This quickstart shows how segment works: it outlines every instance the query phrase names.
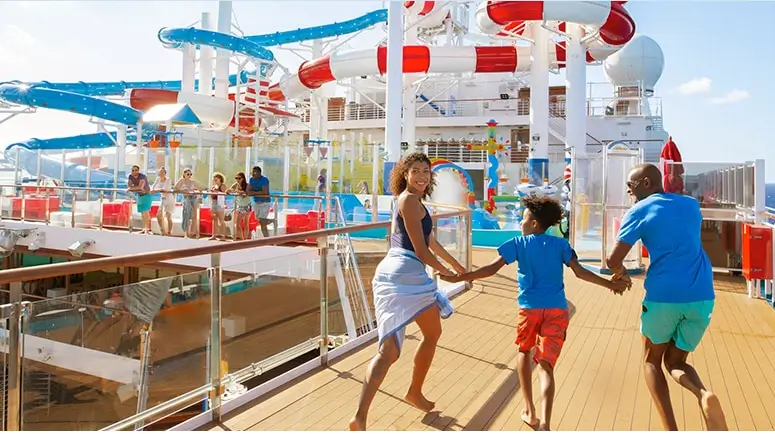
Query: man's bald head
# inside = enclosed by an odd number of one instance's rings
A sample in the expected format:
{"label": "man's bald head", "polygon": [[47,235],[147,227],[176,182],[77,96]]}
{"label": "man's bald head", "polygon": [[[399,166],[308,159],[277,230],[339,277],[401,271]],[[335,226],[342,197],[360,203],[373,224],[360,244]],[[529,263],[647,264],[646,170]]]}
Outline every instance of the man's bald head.
{"label": "man's bald head", "polygon": [[664,191],[662,185],[662,174],[658,167],[652,164],[645,163],[636,166],[630,171],[627,186],[627,190],[630,195],[634,197],[636,201],[644,199],[654,193],[660,193]]}

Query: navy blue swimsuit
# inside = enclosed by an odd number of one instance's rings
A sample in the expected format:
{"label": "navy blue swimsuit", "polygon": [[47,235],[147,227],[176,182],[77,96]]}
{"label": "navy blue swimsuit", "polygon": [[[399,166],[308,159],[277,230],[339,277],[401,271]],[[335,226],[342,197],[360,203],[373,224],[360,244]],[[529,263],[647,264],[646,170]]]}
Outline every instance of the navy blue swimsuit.
{"label": "navy blue swimsuit", "polygon": [[[407,232],[403,218],[396,208],[396,231],[391,234],[390,241],[390,246],[401,248],[414,252],[415,250],[410,238]],[[430,214],[425,206],[426,215],[421,219],[422,230],[426,244],[427,245],[433,229],[433,222]]]}

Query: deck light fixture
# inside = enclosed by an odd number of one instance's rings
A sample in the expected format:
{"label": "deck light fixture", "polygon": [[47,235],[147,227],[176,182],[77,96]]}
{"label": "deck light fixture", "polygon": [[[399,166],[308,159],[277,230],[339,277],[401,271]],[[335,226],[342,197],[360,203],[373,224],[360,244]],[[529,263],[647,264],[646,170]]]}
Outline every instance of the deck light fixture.
{"label": "deck light fixture", "polygon": [[74,243],[68,248],[68,252],[74,257],[79,258],[83,255],[88,248],[94,245],[97,242],[93,240],[81,240],[83,241],[78,241]]}
{"label": "deck light fixture", "polygon": [[33,234],[39,233],[37,228],[31,229],[23,229],[5,228],[0,228],[0,257],[4,258],[10,256],[14,251],[17,243],[20,238],[26,238]]}

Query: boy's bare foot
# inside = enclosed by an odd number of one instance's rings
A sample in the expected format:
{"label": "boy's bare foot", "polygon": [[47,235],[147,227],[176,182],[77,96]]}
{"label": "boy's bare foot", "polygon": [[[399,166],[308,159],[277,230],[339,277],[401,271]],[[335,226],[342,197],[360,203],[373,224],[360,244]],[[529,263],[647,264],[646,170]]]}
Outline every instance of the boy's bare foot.
{"label": "boy's bare foot", "polygon": [[430,401],[426,398],[420,393],[415,394],[415,393],[408,392],[404,397],[404,401],[422,411],[427,413],[431,411],[435,408],[435,402]]}
{"label": "boy's bare foot", "polygon": [[349,425],[349,430],[352,431],[364,431],[365,429],[365,423],[357,418],[357,416],[355,416],[350,420]]}
{"label": "boy's bare foot", "polygon": [[521,413],[521,418],[525,424],[532,428],[536,430],[540,423],[539,419],[534,416],[534,409],[532,412],[530,409],[524,408]]}
{"label": "boy's bare foot", "polygon": [[537,426],[536,431],[550,431],[549,427],[541,424]]}
{"label": "boy's bare foot", "polygon": [[728,429],[722,407],[717,396],[711,392],[705,392],[700,400],[700,405],[706,424],[708,431],[727,431]]}

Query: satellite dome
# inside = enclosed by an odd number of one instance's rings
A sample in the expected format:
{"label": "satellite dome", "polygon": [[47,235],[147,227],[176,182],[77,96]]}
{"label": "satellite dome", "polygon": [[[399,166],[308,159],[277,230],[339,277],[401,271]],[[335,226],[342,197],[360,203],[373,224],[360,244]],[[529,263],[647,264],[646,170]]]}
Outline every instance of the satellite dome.
{"label": "satellite dome", "polygon": [[648,36],[638,34],[620,50],[606,59],[604,63],[604,71],[610,82],[616,86],[633,86],[642,82],[644,92],[648,95],[653,94],[654,87],[661,76],[664,69],[664,55],[658,43]]}

